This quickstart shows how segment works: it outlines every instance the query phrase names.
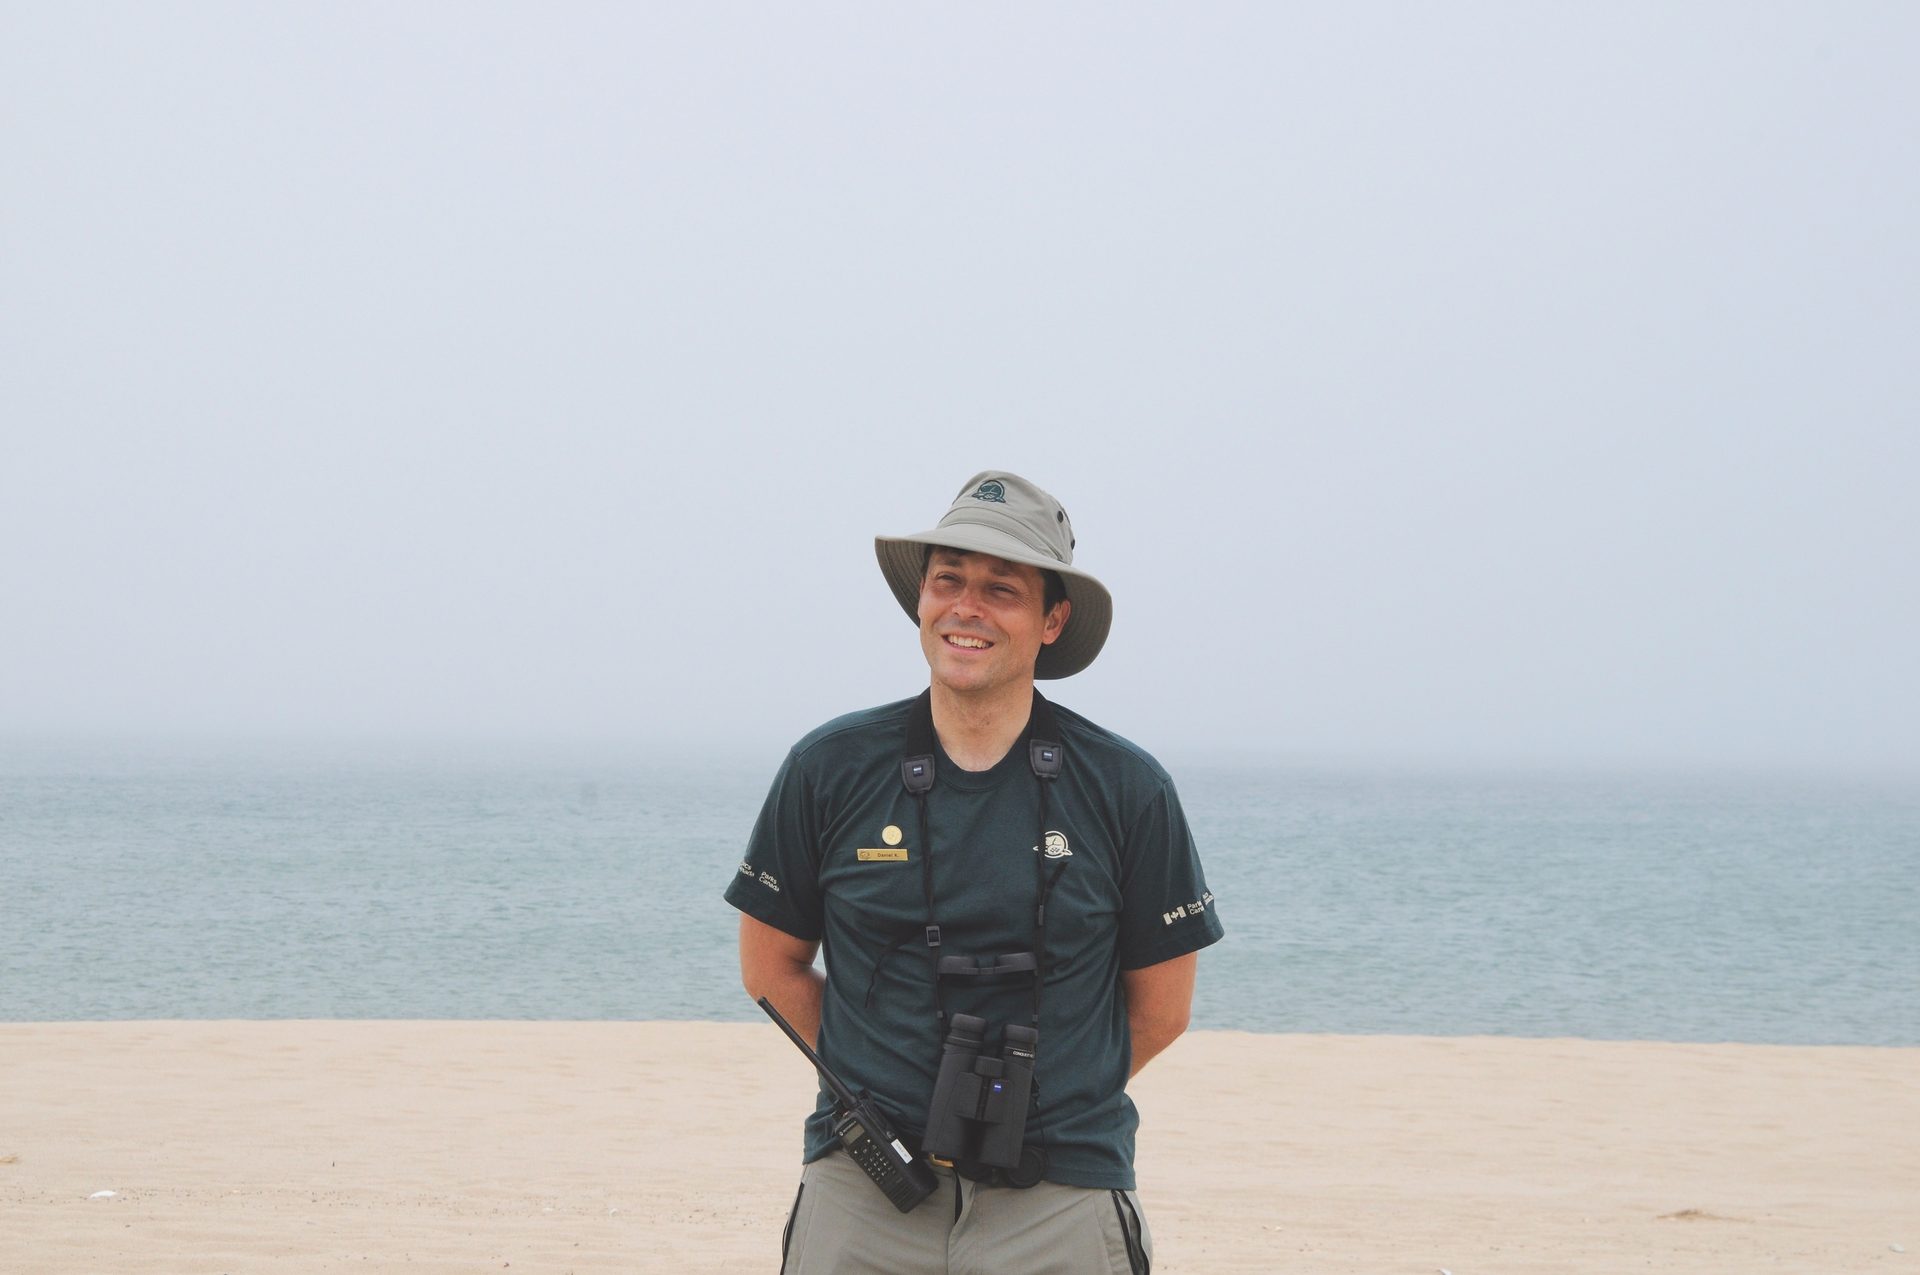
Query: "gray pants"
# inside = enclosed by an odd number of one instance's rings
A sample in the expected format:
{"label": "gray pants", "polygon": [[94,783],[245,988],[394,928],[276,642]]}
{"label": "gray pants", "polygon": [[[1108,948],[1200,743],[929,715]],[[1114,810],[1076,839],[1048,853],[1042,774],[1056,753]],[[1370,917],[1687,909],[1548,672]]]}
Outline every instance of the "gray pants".
{"label": "gray pants", "polygon": [[957,1177],[951,1170],[933,1166],[940,1188],[908,1214],[899,1213],[843,1151],[837,1151],[805,1167],[783,1242],[782,1275],[1149,1275],[1152,1244],[1136,1194],[1129,1191],[1079,1188],[1044,1182],[1027,1190],[988,1186]]}

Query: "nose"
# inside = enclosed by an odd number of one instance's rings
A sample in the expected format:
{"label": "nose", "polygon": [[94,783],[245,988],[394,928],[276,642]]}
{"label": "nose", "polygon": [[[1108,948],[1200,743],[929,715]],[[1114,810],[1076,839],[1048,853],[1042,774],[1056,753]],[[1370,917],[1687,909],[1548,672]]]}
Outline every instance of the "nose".
{"label": "nose", "polygon": [[970,585],[957,592],[953,599],[950,610],[954,615],[978,616],[984,612],[981,593],[977,586]]}

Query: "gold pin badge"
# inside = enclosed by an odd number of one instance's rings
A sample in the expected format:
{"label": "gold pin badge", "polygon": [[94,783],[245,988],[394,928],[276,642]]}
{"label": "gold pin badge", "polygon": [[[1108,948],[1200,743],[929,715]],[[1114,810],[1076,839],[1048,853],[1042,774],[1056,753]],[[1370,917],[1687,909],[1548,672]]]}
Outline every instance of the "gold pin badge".
{"label": "gold pin badge", "polygon": [[881,835],[886,846],[898,846],[903,838],[902,830],[898,826],[890,824],[884,828]]}

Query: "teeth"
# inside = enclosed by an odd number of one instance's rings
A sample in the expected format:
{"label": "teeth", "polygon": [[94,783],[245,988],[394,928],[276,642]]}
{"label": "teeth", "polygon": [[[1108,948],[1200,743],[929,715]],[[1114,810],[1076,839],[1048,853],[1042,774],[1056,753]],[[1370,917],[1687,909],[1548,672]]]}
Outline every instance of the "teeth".
{"label": "teeth", "polygon": [[975,649],[983,649],[991,645],[987,641],[972,637],[956,635],[949,635],[946,640],[952,644]]}

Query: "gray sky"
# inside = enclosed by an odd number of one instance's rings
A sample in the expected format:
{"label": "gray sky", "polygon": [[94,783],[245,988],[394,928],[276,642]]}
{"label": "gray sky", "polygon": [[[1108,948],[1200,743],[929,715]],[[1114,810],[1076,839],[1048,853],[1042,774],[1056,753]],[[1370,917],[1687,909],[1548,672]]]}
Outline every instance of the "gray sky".
{"label": "gray sky", "polygon": [[0,734],[151,732],[583,737],[778,747],[828,715],[912,693],[925,665],[872,560],[871,535],[928,527],[971,472],[1006,465],[1054,490],[1076,520],[1081,561],[1115,592],[1115,631],[1101,660],[1054,695],[1166,756],[1248,749],[1295,757],[1920,769],[1920,518],[1912,492],[1920,469],[1920,10],[1911,5],[951,6],[48,5],[7,2],[0,16]]}

